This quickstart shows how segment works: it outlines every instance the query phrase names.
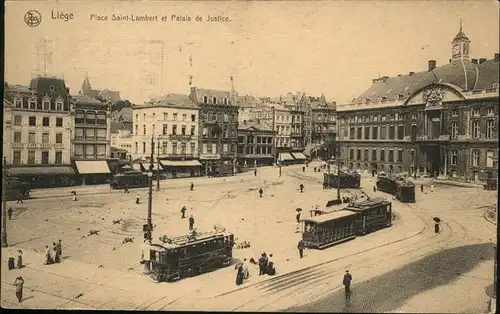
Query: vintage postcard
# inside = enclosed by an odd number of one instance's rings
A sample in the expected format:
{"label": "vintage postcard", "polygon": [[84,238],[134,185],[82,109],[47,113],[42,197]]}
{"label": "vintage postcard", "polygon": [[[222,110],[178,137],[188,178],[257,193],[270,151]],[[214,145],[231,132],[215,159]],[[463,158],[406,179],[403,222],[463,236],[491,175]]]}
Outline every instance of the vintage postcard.
{"label": "vintage postcard", "polygon": [[499,120],[499,2],[493,1],[25,1],[5,1],[1,256],[1,306],[8,309],[287,312],[426,312],[495,313]]}

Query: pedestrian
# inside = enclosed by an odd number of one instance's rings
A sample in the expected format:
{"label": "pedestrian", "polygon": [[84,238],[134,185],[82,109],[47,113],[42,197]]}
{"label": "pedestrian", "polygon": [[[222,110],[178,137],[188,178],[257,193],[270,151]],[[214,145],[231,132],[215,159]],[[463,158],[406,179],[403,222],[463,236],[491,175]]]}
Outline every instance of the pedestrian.
{"label": "pedestrian", "polygon": [[73,191],[73,201],[77,201],[77,198],[76,193],[77,192]]}
{"label": "pedestrian", "polygon": [[302,167],[303,172],[305,172],[305,166]]}
{"label": "pedestrian", "polygon": [[439,222],[435,222],[435,233],[439,233],[440,231],[440,229]]}
{"label": "pedestrian", "polygon": [[248,279],[249,277],[249,272],[247,263],[247,259],[245,258],[244,258],[241,266],[243,267],[243,279]]}
{"label": "pedestrian", "polygon": [[13,211],[11,207],[9,207],[7,212],[8,216],[9,221],[10,220],[12,219],[12,215]]}
{"label": "pedestrian", "polygon": [[301,193],[303,193],[304,187],[305,186],[301,183],[299,187]]}
{"label": "pedestrian", "polygon": [[128,184],[126,183],[124,187],[125,188],[124,193],[125,194],[129,194],[130,193],[128,188]]}
{"label": "pedestrian", "polygon": [[300,223],[301,212],[298,212],[296,215],[296,222],[299,223]]}
{"label": "pedestrian", "polygon": [[275,267],[275,265],[273,261],[272,260],[273,255],[271,254],[270,253],[267,267],[266,272],[268,275],[272,276],[276,274]]}
{"label": "pedestrian", "polygon": [[314,172],[318,172],[316,171],[316,167],[313,168]]}
{"label": "pedestrian", "polygon": [[136,195],[136,204],[139,204],[140,202],[140,196],[138,192]]}
{"label": "pedestrian", "polygon": [[185,218],[185,213],[187,209],[186,206],[184,206],[181,208],[181,212],[182,216],[181,217],[182,219]]}
{"label": "pedestrian", "polygon": [[298,247],[297,247],[299,251],[300,258],[302,259],[303,257],[303,253],[305,246],[304,242],[301,239],[298,244]]}
{"label": "pedestrian", "polygon": [[260,198],[262,198],[263,193],[263,189],[261,188],[260,187],[259,192]]}
{"label": "pedestrian", "polygon": [[22,251],[23,250],[18,250],[17,267],[19,269],[23,268]]}
{"label": "pedestrian", "polygon": [[373,189],[373,191],[376,192],[377,190],[376,186],[374,184]]}
{"label": "pedestrian", "polygon": [[140,264],[144,264],[144,250],[141,250],[141,253]]}
{"label": "pedestrian", "polygon": [[244,277],[243,266],[241,265],[240,264],[237,271],[236,280],[236,285],[241,285],[243,282]]}
{"label": "pedestrian", "polygon": [[57,244],[54,242],[53,241],[53,246],[54,262],[56,263],[60,263],[60,256]]}
{"label": "pedestrian", "polygon": [[421,192],[424,192],[424,187],[422,183],[420,186]]}
{"label": "pedestrian", "polygon": [[430,186],[431,192],[435,191],[434,190],[434,186],[433,182]]}
{"label": "pedestrian", "polygon": [[194,183],[191,182],[190,187],[190,191],[193,191],[194,189]]}
{"label": "pedestrian", "polygon": [[19,192],[17,198],[17,203],[23,203],[23,196],[21,192]]}
{"label": "pedestrian", "polygon": [[262,253],[260,258],[259,259],[258,264],[259,262],[259,275],[264,275],[267,267],[267,264],[268,260],[265,252],[263,253]]}
{"label": "pedestrian", "polygon": [[254,176],[258,175],[257,174],[257,169],[254,169]]}
{"label": "pedestrian", "polygon": [[193,215],[190,215],[189,220],[189,229],[191,232],[194,228],[194,225],[195,221]]}
{"label": "pedestrian", "polygon": [[346,270],[346,274],[344,276],[343,280],[343,284],[345,288],[345,296],[347,300],[350,300],[351,296],[350,286],[352,279],[352,277],[348,270]]}
{"label": "pedestrian", "polygon": [[62,258],[62,241],[60,238],[57,244],[57,248],[59,252],[59,254]]}
{"label": "pedestrian", "polygon": [[50,248],[49,248],[47,244],[46,247],[46,253],[45,251],[46,260],[45,265],[49,265],[54,263],[52,262],[54,262],[52,257]]}
{"label": "pedestrian", "polygon": [[19,303],[21,303],[23,299],[23,290],[24,280],[20,275],[19,278],[18,276],[13,284],[15,287],[16,285],[16,296],[18,300]]}

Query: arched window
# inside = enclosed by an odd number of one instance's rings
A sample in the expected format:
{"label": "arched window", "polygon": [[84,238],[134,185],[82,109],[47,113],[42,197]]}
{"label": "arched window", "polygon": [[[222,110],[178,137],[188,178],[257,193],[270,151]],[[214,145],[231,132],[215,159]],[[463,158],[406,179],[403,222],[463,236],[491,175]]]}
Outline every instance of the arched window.
{"label": "arched window", "polygon": [[95,124],[96,122],[96,115],[95,111],[87,111],[86,114],[86,119],[85,123],[88,124]]}
{"label": "arched window", "polygon": [[97,114],[97,124],[106,124],[106,112],[104,111],[99,111]]}
{"label": "arched window", "polygon": [[75,113],[75,123],[78,124],[84,124],[85,122],[85,111],[81,110],[76,110]]}

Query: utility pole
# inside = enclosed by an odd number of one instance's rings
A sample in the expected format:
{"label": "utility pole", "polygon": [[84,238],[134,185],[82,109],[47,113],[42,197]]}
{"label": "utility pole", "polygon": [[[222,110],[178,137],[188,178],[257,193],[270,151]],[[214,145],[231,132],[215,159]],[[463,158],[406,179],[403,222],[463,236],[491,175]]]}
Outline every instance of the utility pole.
{"label": "utility pole", "polygon": [[160,143],[159,138],[158,136],[157,145],[157,191],[160,191],[160,169],[159,171],[160,167]]}
{"label": "utility pole", "polygon": [[151,241],[152,239],[152,196],[153,178],[152,178],[154,166],[153,162],[154,154],[153,156],[154,148],[154,141],[152,136],[151,141],[151,147],[150,164],[149,169],[150,171],[148,175],[150,180],[149,183],[148,205],[147,228],[148,228],[147,233],[148,231],[148,240]]}
{"label": "utility pole", "polygon": [[7,218],[7,204],[6,200],[7,180],[7,168],[6,157],[4,157],[3,160],[3,164],[2,185],[2,220],[1,241],[1,247],[8,247],[7,234],[7,228],[6,224]]}

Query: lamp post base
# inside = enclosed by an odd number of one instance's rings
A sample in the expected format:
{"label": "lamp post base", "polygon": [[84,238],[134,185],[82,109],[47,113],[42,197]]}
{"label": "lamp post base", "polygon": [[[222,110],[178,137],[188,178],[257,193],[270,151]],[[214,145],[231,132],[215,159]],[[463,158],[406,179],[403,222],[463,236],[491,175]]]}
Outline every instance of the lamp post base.
{"label": "lamp post base", "polygon": [[8,247],[7,237],[7,233],[4,231],[2,231],[1,236],[1,247]]}

